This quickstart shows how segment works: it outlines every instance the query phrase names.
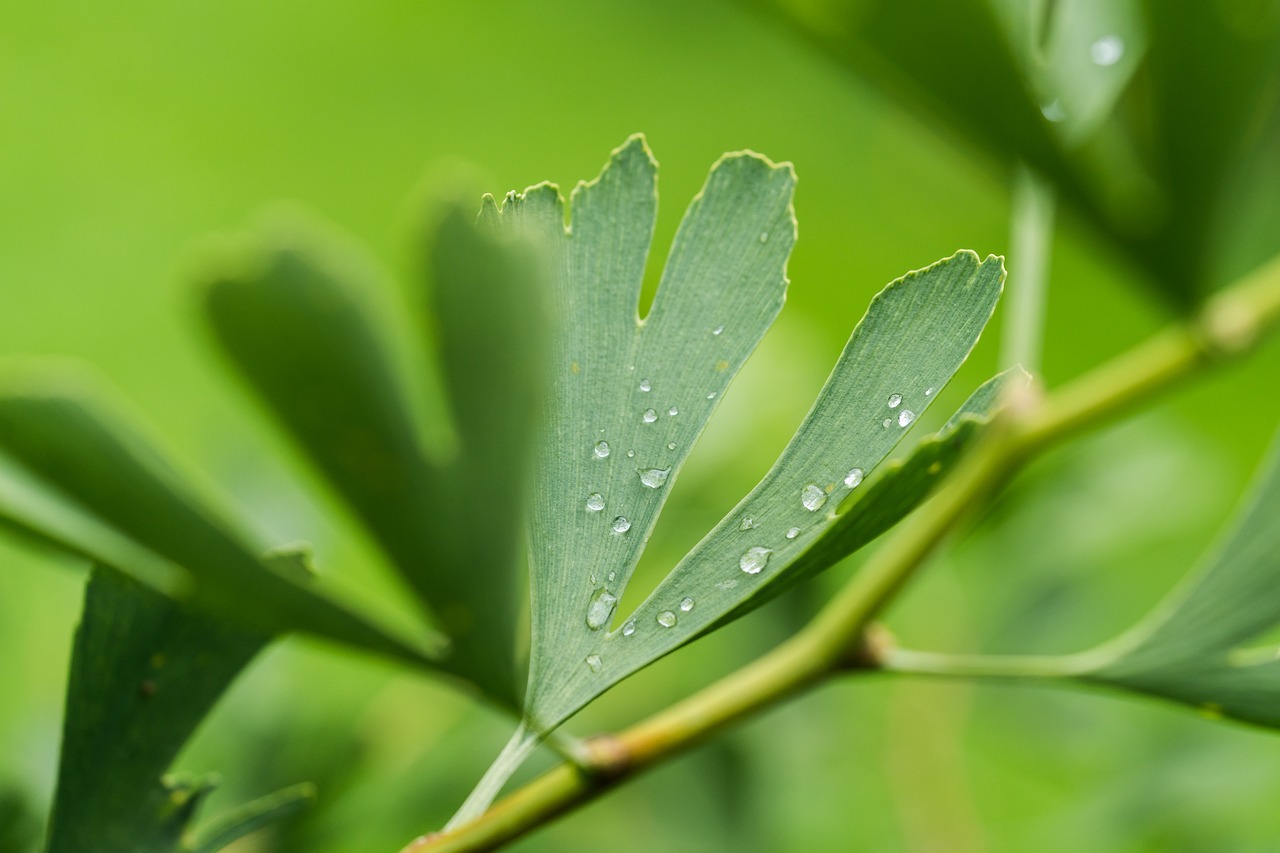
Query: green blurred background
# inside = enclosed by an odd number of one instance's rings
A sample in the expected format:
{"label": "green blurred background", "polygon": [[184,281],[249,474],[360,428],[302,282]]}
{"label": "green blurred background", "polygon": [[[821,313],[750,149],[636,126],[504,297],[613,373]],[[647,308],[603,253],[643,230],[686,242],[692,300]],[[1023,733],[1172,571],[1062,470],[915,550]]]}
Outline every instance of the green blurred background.
{"label": "green blurred background", "polygon": [[[383,303],[391,314],[401,297],[395,278],[411,267],[413,207],[424,178],[476,167],[489,191],[591,178],[626,135],[643,130],[662,165],[656,260],[719,153],[748,147],[797,166],[799,231],[788,307],[728,397],[674,490],[628,600],[633,602],[757,480],[796,427],[870,297],[892,278],[963,248],[1005,254],[1009,240],[1008,175],[848,76],[776,23],[720,2],[588,3],[220,2],[100,4],[0,1],[0,354],[65,354],[93,365],[268,544],[313,542],[319,568],[373,601],[396,594],[378,557],[223,369],[196,317],[188,273],[208,234],[242,227],[274,201],[298,202],[355,236],[384,274]],[[1280,737],[1205,720],[1174,706],[1088,693],[867,679],[831,685],[770,713],[513,847],[518,850],[574,850],[604,840],[612,850],[1196,851],[1273,850],[1280,846]],[[912,647],[1019,652],[1073,651],[1106,638],[1148,609],[1212,541],[1280,420],[1280,346],[1276,344],[1189,386],[1123,424],[1078,441],[1032,467],[976,530],[940,559],[891,614],[890,624]],[[434,682],[331,647],[292,639],[273,647],[235,686],[178,763],[185,769],[221,771],[225,782],[206,813],[298,780],[319,783],[318,807],[284,827],[242,841],[236,851],[389,851],[444,822],[507,737],[509,722]],[[65,673],[86,567],[3,539],[0,547],[0,788],[17,811],[44,815],[53,786]],[[1170,316],[1082,222],[1062,214],[1053,249],[1043,378],[1056,386],[1161,326]],[[632,723],[750,659],[797,629],[858,560],[625,682],[569,725],[581,735]],[[945,396],[939,414],[999,366],[1000,316]]]}

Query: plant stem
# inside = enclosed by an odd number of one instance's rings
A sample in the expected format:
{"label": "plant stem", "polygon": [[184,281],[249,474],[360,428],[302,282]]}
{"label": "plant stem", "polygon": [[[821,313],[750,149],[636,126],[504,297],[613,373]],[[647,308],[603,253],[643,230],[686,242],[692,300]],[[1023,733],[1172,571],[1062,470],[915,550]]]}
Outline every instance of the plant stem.
{"label": "plant stem", "polygon": [[981,510],[1023,464],[1052,446],[1101,424],[1225,357],[1239,355],[1280,321],[1280,255],[1238,283],[1214,297],[1191,323],[1177,324],[1043,399],[1014,398],[939,492],[906,520],[817,617],[778,648],[698,693],[619,734],[590,740],[587,770],[563,764],[500,801],[478,818],[451,831],[416,839],[401,853],[457,853],[492,850],[525,834],[749,716],[796,695],[838,673],[876,668],[935,675],[1049,678],[1072,674],[1082,663],[1080,656],[1004,658],[944,655],[876,648],[871,624],[936,549],[967,517]]}
{"label": "plant stem", "polygon": [[1014,175],[1010,245],[1012,269],[1005,297],[1005,317],[1003,327],[1001,365],[1019,364],[1030,373],[1037,375],[1040,371],[1050,250],[1052,243],[1054,216],[1054,194],[1050,185],[1025,164],[1018,163]]}

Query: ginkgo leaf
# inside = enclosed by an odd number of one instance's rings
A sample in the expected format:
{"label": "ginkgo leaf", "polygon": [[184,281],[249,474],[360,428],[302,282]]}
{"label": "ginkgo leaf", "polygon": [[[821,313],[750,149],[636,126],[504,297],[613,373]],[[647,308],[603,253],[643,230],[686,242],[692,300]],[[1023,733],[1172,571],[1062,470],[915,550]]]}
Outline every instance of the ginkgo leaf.
{"label": "ginkgo leaf", "polygon": [[1280,623],[1280,488],[1280,444],[1278,440],[1232,530],[1203,566],[1135,628],[1103,647],[1080,656],[1091,664],[1080,676],[1084,679],[1171,698],[1241,720],[1280,728],[1280,659],[1274,642],[1253,650],[1249,644]]}

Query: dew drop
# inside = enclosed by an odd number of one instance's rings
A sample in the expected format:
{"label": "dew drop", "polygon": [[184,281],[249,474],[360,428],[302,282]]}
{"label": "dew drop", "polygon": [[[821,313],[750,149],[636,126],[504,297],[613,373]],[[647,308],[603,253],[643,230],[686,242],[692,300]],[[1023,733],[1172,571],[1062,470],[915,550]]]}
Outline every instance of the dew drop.
{"label": "dew drop", "polygon": [[628,458],[634,458],[635,454],[635,450],[628,450],[627,453]]}
{"label": "dew drop", "polygon": [[675,626],[677,622],[677,616],[671,611],[664,611],[655,618],[659,625],[669,628]]}
{"label": "dew drop", "polygon": [[634,634],[636,630],[636,624],[633,618],[625,623],[622,628],[622,636],[630,636]]}
{"label": "dew drop", "polygon": [[599,672],[602,667],[602,660],[600,656],[596,654],[592,654],[585,657],[585,662],[592,672]]}
{"label": "dew drop", "polygon": [[648,468],[638,472],[641,483],[645,486],[652,489],[656,489],[664,485],[670,473],[671,469]]}
{"label": "dew drop", "polygon": [[717,392],[713,391],[708,393],[706,399],[710,400],[714,399],[717,395]]}
{"label": "dew drop", "polygon": [[667,446],[667,449],[673,451],[675,450],[677,445],[673,442],[669,442]]}
{"label": "dew drop", "polygon": [[761,546],[753,546],[741,555],[739,565],[742,571],[748,574],[756,574],[765,568],[772,550]]}
{"label": "dew drop", "polygon": [[902,402],[902,398],[900,394],[894,393],[889,396],[888,403],[889,408],[895,408]]}
{"label": "dew drop", "polygon": [[595,592],[589,604],[586,616],[587,627],[592,630],[599,630],[607,624],[616,606],[618,598],[603,587],[599,587]]}
{"label": "dew drop", "polygon": [[688,612],[692,610],[695,603],[693,598],[689,597],[684,597],[679,604],[679,609],[683,612]]}
{"label": "dew drop", "polygon": [[738,581],[735,577],[718,582],[716,585],[717,588],[723,590],[727,590],[735,588],[738,584]]}
{"label": "dew drop", "polygon": [[818,510],[825,504],[827,497],[825,492],[818,486],[814,484],[809,484],[802,489],[801,498],[801,502],[805,509],[812,512]]}
{"label": "dew drop", "polygon": [[801,532],[800,528],[797,527],[793,527],[786,531],[785,536],[788,539],[795,539]]}
{"label": "dew drop", "polygon": [[740,530],[748,530],[754,528],[756,525],[754,519],[750,517],[745,517],[742,521],[740,525]]}
{"label": "dew drop", "polygon": [[924,393],[926,397],[932,396],[936,389],[930,386]]}
{"label": "dew drop", "polygon": [[897,419],[899,427],[905,427],[911,424],[915,420],[916,416],[914,412],[908,409],[904,409],[899,414]]}
{"label": "dew drop", "polygon": [[642,421],[645,423],[654,423],[658,417],[657,413],[654,409],[650,408],[644,411],[642,415]]}
{"label": "dew drop", "polygon": [[613,521],[611,529],[616,533],[621,534],[627,532],[632,526],[630,521],[625,516],[618,516]]}
{"label": "dew drop", "polygon": [[610,448],[608,443],[602,440],[597,443],[594,448],[594,455],[598,458],[607,458],[610,453]]}
{"label": "dew drop", "polygon": [[1096,40],[1090,47],[1090,57],[1094,64],[1105,67],[1114,65],[1123,58],[1125,50],[1124,42],[1120,37],[1113,35],[1108,35]]}
{"label": "dew drop", "polygon": [[1058,99],[1041,106],[1041,112],[1045,119],[1051,122],[1056,123],[1064,121],[1067,116],[1065,110]]}
{"label": "dew drop", "polygon": [[882,421],[882,427],[887,428],[891,426],[892,420],[887,418]]}
{"label": "dew drop", "polygon": [[759,241],[762,243],[766,243],[769,237],[768,232],[762,232],[759,236]]}
{"label": "dew drop", "polygon": [[612,582],[616,581],[617,573],[614,571],[610,571],[607,577],[608,581]]}
{"label": "dew drop", "polygon": [[724,325],[720,325],[713,329],[711,333],[717,336],[721,334],[724,330]]}
{"label": "dew drop", "polygon": [[647,379],[642,379],[639,384],[639,390],[643,392],[649,392],[651,389],[651,382]]}
{"label": "dew drop", "polygon": [[678,407],[672,406],[668,411],[668,415],[673,417],[678,415],[679,413]]}
{"label": "dew drop", "polygon": [[603,496],[599,493],[591,493],[586,501],[586,509],[591,512],[598,512],[604,510],[605,502]]}
{"label": "dew drop", "polygon": [[848,488],[855,488],[860,485],[864,477],[864,473],[862,469],[858,468],[852,468],[847,474],[844,479],[844,485]]}

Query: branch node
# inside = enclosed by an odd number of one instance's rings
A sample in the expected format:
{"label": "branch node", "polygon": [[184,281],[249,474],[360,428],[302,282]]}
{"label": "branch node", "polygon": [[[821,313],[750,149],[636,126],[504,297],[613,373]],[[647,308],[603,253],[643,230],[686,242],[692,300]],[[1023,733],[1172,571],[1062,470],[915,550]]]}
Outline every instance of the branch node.
{"label": "branch node", "polygon": [[882,623],[874,622],[867,626],[860,636],[858,641],[842,662],[842,668],[852,670],[876,670],[883,669],[887,658],[898,646],[896,638],[890,629]]}

